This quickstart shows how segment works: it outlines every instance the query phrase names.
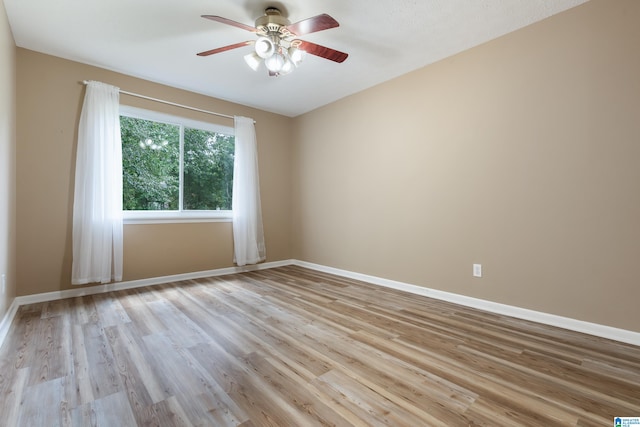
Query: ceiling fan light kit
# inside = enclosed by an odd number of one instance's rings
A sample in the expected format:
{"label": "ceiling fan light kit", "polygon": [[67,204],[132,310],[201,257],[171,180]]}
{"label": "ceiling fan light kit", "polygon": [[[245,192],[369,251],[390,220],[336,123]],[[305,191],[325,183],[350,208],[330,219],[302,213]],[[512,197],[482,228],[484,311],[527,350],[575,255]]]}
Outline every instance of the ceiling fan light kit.
{"label": "ceiling fan light kit", "polygon": [[255,51],[259,57],[264,59],[268,58],[274,54],[276,49],[276,43],[265,36],[260,36],[257,40],[254,45]]}
{"label": "ceiling fan light kit", "polygon": [[244,56],[244,60],[254,71],[258,70],[263,62],[270,76],[278,76],[287,74],[294,70],[302,61],[307,53],[340,63],[347,59],[348,54],[336,50],[299,39],[296,37],[303,35],[328,29],[338,27],[338,22],[326,13],[292,24],[283,16],[277,8],[270,7],[265,10],[265,14],[255,21],[255,28],[223,17],[212,15],[202,15],[202,17],[256,33],[258,37],[255,41],[247,41],[198,53],[199,56],[206,56],[253,44],[254,51]]}

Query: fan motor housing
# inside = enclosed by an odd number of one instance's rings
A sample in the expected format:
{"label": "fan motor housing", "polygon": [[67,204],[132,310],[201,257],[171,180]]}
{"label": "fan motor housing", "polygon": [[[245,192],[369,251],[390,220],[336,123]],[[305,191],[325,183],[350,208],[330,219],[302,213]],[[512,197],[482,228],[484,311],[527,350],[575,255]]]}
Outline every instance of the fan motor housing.
{"label": "fan motor housing", "polygon": [[290,21],[281,15],[281,13],[279,9],[272,7],[265,9],[265,14],[257,19],[256,18],[255,25],[256,29],[260,32],[268,33],[273,32],[281,32],[281,29],[289,25],[290,25]]}

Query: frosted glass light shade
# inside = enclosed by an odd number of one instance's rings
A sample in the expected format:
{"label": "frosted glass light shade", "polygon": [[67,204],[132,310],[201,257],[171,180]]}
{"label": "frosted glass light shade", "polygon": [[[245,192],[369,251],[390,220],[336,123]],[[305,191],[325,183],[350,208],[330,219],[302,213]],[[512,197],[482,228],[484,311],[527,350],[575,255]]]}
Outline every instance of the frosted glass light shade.
{"label": "frosted glass light shade", "polygon": [[265,64],[268,70],[275,73],[280,73],[285,63],[283,56],[279,53],[276,53],[269,57],[265,59]]}
{"label": "frosted glass light shade", "polygon": [[289,73],[295,68],[295,64],[293,62],[290,58],[286,58],[280,72],[281,76]]}
{"label": "frosted glass light shade", "polygon": [[255,71],[257,71],[262,61],[262,59],[254,52],[251,53],[244,56],[244,58],[245,62]]}
{"label": "frosted glass light shade", "polygon": [[300,62],[304,59],[304,54],[305,52],[295,47],[290,47],[288,52],[291,60],[296,67],[298,66]]}
{"label": "frosted glass light shade", "polygon": [[257,39],[255,46],[255,51],[258,56],[265,59],[271,57],[275,53],[276,47],[272,40],[266,37],[262,36]]}

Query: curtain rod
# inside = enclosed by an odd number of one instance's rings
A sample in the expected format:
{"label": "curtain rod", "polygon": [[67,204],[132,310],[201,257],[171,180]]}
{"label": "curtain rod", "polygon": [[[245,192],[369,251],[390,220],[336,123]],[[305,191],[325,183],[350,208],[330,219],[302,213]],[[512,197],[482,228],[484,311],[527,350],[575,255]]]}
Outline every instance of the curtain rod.
{"label": "curtain rod", "polygon": [[[152,101],[190,110],[204,113],[217,116],[232,119],[236,118],[233,116],[224,114],[210,111],[168,101],[155,98],[140,94],[119,89],[120,93]],[[81,82],[85,85],[89,83],[89,81],[85,80]]]}

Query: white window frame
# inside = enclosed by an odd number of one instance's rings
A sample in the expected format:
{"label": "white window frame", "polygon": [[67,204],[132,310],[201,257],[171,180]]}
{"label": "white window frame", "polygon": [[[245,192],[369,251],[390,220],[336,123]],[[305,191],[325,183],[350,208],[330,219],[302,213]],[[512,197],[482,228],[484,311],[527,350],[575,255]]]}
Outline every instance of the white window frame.
{"label": "white window frame", "polygon": [[169,223],[192,222],[231,222],[233,215],[231,210],[183,210],[183,159],[184,137],[183,128],[187,127],[221,133],[228,135],[235,135],[235,128],[186,118],[125,105],[120,105],[120,115],[129,117],[175,125],[181,127],[180,137],[179,194],[179,210],[166,211],[151,210],[147,211],[139,210],[123,210],[123,223],[130,224]]}

